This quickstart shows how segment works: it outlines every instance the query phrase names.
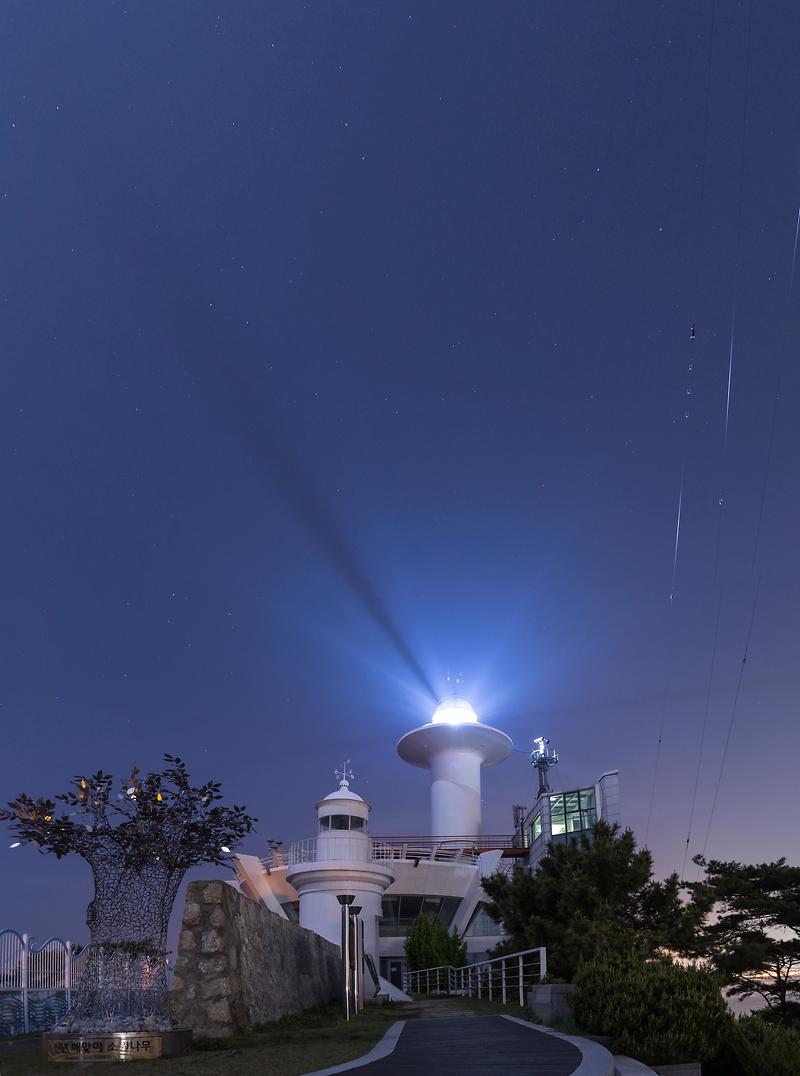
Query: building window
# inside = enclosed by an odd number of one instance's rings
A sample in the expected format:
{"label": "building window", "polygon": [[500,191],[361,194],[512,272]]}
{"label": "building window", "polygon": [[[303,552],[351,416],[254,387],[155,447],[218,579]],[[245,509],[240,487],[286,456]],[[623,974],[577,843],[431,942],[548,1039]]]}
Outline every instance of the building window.
{"label": "building window", "polygon": [[576,833],[587,830],[591,830],[596,821],[596,812],[595,793],[593,788],[587,788],[567,793],[550,795],[549,799],[550,803],[551,832],[553,836]]}
{"label": "building window", "polygon": [[365,831],[367,827],[367,820],[358,816],[338,815],[332,815],[319,818],[319,828],[320,832],[331,830],[344,831]]}
{"label": "building window", "polygon": [[448,930],[460,903],[460,898],[456,897],[430,895],[422,896],[414,894],[384,895],[382,903],[382,915],[379,927],[380,935],[384,937],[397,936],[405,936],[409,928],[420,914],[425,914],[429,919],[438,918]]}
{"label": "building window", "polygon": [[540,811],[535,817],[529,828],[531,844],[541,837],[542,831],[542,816]]}
{"label": "building window", "polygon": [[502,935],[502,928],[494,918],[489,915],[485,904],[480,903],[477,908],[465,932],[465,936],[470,937],[492,937]]}

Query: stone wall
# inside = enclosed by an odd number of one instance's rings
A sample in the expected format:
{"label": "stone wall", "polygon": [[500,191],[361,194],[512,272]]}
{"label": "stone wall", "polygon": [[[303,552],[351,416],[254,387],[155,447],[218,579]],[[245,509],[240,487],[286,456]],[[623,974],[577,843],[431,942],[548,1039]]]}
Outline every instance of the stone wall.
{"label": "stone wall", "polygon": [[241,895],[237,890],[221,881],[195,881],[188,885],[179,942],[177,963],[170,989],[171,1009],[180,1026],[192,1028],[197,1036],[229,1037],[235,1030],[279,1019],[282,1015],[321,1005],[341,995],[341,958],[338,946],[268,910],[264,905]]}

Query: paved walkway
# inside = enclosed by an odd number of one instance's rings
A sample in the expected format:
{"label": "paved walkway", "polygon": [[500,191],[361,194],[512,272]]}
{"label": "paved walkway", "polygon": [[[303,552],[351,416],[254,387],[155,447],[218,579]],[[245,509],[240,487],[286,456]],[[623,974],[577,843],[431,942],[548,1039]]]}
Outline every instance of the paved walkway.
{"label": "paved walkway", "polygon": [[407,1021],[393,1052],[389,1056],[354,1070],[354,1076],[405,1076],[427,1073],[433,1076],[569,1076],[578,1068],[582,1059],[580,1051],[569,1043],[531,1028],[523,1027],[499,1016],[453,1015],[437,1003],[438,1012],[432,1009],[420,1013],[420,1018]]}

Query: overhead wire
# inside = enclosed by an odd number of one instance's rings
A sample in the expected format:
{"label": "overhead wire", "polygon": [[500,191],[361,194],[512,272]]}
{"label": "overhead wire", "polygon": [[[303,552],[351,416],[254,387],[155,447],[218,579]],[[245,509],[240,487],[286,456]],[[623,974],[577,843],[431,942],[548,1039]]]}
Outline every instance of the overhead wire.
{"label": "overhead wire", "polygon": [[[667,709],[667,699],[674,669],[675,627],[674,612],[686,472],[689,450],[689,407],[688,400],[691,396],[691,378],[687,378],[683,400],[683,439],[682,459],[675,522],[675,531],[672,572],[669,595],[667,635],[667,653],[661,696],[661,706],[656,749],[645,830],[644,844],[648,843],[659,773]],[[706,63],[705,97],[703,125],[699,199],[695,232],[701,236],[701,251],[703,246],[704,234],[703,224],[705,211],[710,102],[714,38],[716,23],[716,0],[711,0]],[[697,302],[701,285],[699,279],[701,257],[695,260],[695,277],[692,299]],[[693,320],[690,331],[690,347],[695,348],[696,324]],[[694,353],[688,364],[688,374],[692,373],[694,369]]]}
{"label": "overhead wire", "polygon": [[684,876],[690,847],[694,822],[709,720],[714,677],[716,671],[722,606],[724,597],[724,585],[719,573],[722,536],[722,528],[727,486],[727,458],[731,410],[736,329],[736,316],[740,285],[742,261],[743,233],[742,223],[748,115],[751,81],[751,51],[753,0],[749,0],[745,50],[745,73],[742,106],[737,208],[736,238],[737,248],[732,289],[731,318],[726,385],[720,482],[720,491],[717,508],[717,523],[714,554],[713,583],[717,593],[709,668],[706,686],[700,741],[698,748],[690,810],[680,875]]}
{"label": "overhead wire", "polygon": [[[751,566],[754,576],[757,568],[765,505],[770,475],[782,380],[783,364],[790,323],[798,245],[800,234],[800,211],[799,207],[796,225],[783,328],[778,344],[778,360],[776,374],[776,384],[771,417],[767,448]],[[704,840],[700,856],[705,856],[729,753],[737,711],[755,620],[763,573],[759,573],[755,585],[749,625],[726,734],[723,751]]]}
{"label": "overhead wire", "polygon": [[700,855],[704,858],[711,831],[719,794],[727,761],[746,665],[755,621],[761,582],[761,576],[759,576],[756,585],[744,650],[740,665],[734,697],[727,729],[722,758],[715,786],[714,794],[702,849]]}

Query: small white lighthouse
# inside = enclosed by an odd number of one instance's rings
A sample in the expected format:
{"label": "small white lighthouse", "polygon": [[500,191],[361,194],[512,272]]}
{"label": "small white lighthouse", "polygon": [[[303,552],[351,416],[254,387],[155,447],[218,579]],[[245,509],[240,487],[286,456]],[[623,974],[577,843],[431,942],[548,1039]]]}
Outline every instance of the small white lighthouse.
{"label": "small white lighthouse", "polygon": [[340,778],[339,788],[317,803],[318,831],[316,839],[293,846],[286,881],[296,889],[299,900],[299,924],[337,944],[341,943],[341,907],[336,897],[341,894],[353,894],[354,904],[362,909],[365,951],[373,957],[377,966],[379,961],[378,922],[382,912],[382,895],[395,878],[390,864],[372,861],[372,843],[368,831],[368,818],[371,806],[349,788],[349,778],[353,777],[345,765],[337,774]]}
{"label": "small white lighthouse", "polygon": [[433,837],[479,837],[481,825],[481,769],[502,762],[513,750],[512,741],[505,733],[479,722],[477,715],[468,701],[460,696],[450,696],[441,701],[432,716],[431,722],[408,733],[400,741],[397,748],[400,757],[411,765],[431,770],[431,824]]}

